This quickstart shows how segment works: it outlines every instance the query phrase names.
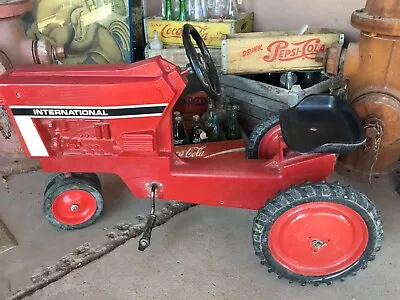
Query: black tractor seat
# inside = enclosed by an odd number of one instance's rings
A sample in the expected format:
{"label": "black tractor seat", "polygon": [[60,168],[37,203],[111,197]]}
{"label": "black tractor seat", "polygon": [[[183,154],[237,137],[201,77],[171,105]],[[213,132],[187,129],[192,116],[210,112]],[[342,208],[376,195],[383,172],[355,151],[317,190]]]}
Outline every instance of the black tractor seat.
{"label": "black tractor seat", "polygon": [[346,101],[331,95],[322,94],[320,95],[312,95],[305,98],[294,107],[280,113],[280,122],[282,134],[286,144],[291,149],[300,153],[330,153],[345,154],[353,151],[366,142],[365,131],[359,119],[353,109]]}

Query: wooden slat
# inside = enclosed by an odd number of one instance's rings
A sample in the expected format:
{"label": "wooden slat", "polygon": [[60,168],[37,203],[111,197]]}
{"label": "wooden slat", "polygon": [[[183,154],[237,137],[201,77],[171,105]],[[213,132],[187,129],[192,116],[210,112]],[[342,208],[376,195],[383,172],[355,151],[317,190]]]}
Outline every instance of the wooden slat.
{"label": "wooden slat", "polygon": [[260,119],[264,118],[268,113],[271,113],[271,111],[261,108],[245,102],[228,96],[227,98],[230,99],[233,104],[239,105],[240,109],[240,111],[242,114],[254,117]]}
{"label": "wooden slat", "polygon": [[235,99],[239,100],[270,111],[276,112],[286,108],[288,108],[288,104],[282,102],[276,101],[272,98],[264,97],[254,94],[242,91],[238,89],[226,86],[224,88],[224,95],[228,96]]}
{"label": "wooden slat", "polygon": [[238,76],[228,75],[222,75],[221,78],[221,82],[223,85],[228,86],[248,92],[263,97],[275,100],[275,101],[279,101],[283,103],[287,103],[288,94],[288,90],[253,80]]}

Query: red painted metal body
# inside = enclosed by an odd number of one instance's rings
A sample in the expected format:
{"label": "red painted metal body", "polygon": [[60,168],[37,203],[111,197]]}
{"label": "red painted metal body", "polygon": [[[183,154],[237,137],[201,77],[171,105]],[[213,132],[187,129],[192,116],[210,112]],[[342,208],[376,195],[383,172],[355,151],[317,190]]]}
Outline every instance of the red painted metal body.
{"label": "red painted metal body", "polygon": [[[114,173],[121,177],[133,194],[138,197],[149,197],[149,183],[156,182],[161,185],[157,195],[161,199],[171,199],[199,204],[258,209],[279,190],[288,188],[292,184],[300,184],[308,180],[317,181],[326,179],[333,171],[336,160],[336,154],[321,154],[299,155],[288,150],[278,130],[274,139],[272,156],[270,150],[267,159],[251,160],[237,156],[228,158],[218,157],[201,160],[180,159],[174,152],[171,129],[172,125],[171,116],[172,109],[186,85],[186,79],[181,74],[179,68],[159,57],[131,65],[39,66],[16,69],[0,77],[0,97],[8,112],[14,125],[18,130],[26,155],[30,157],[39,157],[44,171],[53,172],[81,172]],[[117,116],[110,118],[83,117],[75,118],[60,118],[56,116],[66,107],[105,108],[118,107],[160,105],[166,104],[161,114],[137,115],[133,117]],[[23,132],[22,124],[26,124],[27,120],[33,124],[34,136],[36,132],[45,147],[40,150],[47,155],[32,154],[38,152],[27,144],[30,136]],[[48,110],[46,115],[24,116],[16,115],[17,110],[33,107]]]}

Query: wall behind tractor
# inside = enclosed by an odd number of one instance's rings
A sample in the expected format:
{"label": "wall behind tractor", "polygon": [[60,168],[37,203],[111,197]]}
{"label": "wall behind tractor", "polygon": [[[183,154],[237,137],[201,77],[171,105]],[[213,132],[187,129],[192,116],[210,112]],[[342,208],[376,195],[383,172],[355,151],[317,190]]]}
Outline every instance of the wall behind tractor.
{"label": "wall behind tractor", "polygon": [[[358,40],[358,31],[351,27],[350,20],[352,12],[357,9],[365,7],[366,0],[272,0],[243,0],[243,5],[246,11],[255,11],[255,31],[288,30],[298,28],[304,24],[308,24],[312,27],[325,27],[342,31],[350,41]],[[152,15],[159,14],[161,0],[147,0],[148,15]]]}

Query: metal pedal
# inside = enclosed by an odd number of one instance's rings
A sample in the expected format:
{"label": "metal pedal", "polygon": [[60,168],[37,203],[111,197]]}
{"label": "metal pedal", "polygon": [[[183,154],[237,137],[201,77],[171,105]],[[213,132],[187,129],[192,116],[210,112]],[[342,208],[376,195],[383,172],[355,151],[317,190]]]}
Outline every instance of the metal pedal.
{"label": "metal pedal", "polygon": [[155,210],[155,205],[156,191],[158,186],[156,183],[152,183],[151,186],[150,198],[151,200],[151,210],[146,223],[143,234],[139,241],[138,251],[143,251],[148,247],[150,246],[152,231],[153,228],[155,224],[156,219]]}

